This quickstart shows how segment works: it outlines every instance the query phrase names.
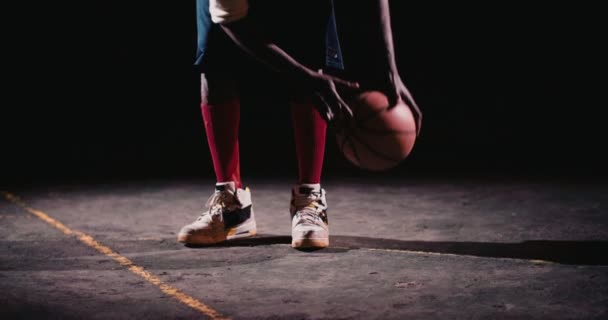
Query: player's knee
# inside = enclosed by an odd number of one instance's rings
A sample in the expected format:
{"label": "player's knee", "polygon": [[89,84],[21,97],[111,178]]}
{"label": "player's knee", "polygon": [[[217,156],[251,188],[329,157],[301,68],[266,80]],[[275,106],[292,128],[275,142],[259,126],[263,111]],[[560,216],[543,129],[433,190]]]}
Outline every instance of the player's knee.
{"label": "player's knee", "polygon": [[238,97],[236,81],[227,77],[205,74],[201,74],[201,104],[218,105],[232,101]]}

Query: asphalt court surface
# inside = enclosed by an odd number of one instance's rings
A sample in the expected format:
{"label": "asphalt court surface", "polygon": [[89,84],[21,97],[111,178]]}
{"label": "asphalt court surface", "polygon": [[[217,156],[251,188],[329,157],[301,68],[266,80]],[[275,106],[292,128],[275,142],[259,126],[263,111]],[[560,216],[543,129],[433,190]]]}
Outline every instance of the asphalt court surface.
{"label": "asphalt court surface", "polygon": [[608,212],[608,187],[604,184],[509,181],[331,181],[324,184],[328,193],[331,247],[309,253],[290,248],[289,181],[250,181],[259,236],[210,247],[187,247],[175,241],[177,230],[194,219],[214,187],[211,181],[145,181],[86,185],[62,185],[7,189],[0,200],[0,297],[2,318],[124,318],[345,319],[372,318],[376,319],[429,318],[506,318],[599,319],[607,317],[608,303]]}

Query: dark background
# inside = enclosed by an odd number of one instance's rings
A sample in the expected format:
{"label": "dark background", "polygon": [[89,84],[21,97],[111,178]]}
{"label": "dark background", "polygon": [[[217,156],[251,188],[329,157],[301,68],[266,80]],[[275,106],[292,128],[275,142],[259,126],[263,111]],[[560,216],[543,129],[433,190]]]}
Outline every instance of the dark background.
{"label": "dark background", "polygon": [[[411,156],[395,169],[382,173],[369,173],[356,169],[343,158],[330,134],[328,140],[325,176],[435,176],[452,175],[475,176],[604,176],[606,159],[605,86],[605,36],[599,8],[507,3],[496,5],[415,4],[408,1],[391,1],[396,54],[402,76],[425,113],[423,131]],[[30,183],[34,181],[111,178],[213,177],[199,106],[199,75],[193,67],[196,39],[194,1],[153,2],[145,1],[87,1],[75,4],[25,4],[4,13],[16,19],[5,27],[4,69],[5,91],[2,107],[2,181],[12,183]],[[243,104],[241,131],[242,169],[244,176],[296,177],[296,160],[288,108],[280,104],[279,99],[253,85]]]}

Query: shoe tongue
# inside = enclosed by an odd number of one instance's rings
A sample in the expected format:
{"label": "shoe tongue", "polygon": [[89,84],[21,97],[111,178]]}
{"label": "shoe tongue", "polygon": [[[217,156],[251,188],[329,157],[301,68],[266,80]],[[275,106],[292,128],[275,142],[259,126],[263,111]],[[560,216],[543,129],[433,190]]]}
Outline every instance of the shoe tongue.
{"label": "shoe tongue", "polygon": [[236,187],[235,182],[229,181],[231,182],[224,182],[216,183],[215,190],[218,191],[230,191],[231,193],[235,193],[236,189]]}
{"label": "shoe tongue", "polygon": [[321,187],[320,184],[302,184],[294,186],[294,192],[299,195],[309,195],[314,192],[318,192],[317,193],[321,191]]}

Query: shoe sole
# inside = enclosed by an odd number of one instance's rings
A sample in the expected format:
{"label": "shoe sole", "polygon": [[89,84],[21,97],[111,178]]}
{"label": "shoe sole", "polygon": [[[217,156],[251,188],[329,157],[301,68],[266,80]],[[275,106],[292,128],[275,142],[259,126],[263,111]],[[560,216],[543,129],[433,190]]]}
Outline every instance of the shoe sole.
{"label": "shoe sole", "polygon": [[215,230],[215,233],[209,235],[197,234],[178,234],[177,241],[181,243],[195,245],[209,245],[218,244],[230,240],[251,237],[257,235],[257,224],[255,218],[254,212],[252,207],[251,211],[251,215],[249,219],[241,224],[227,229],[223,229]]}
{"label": "shoe sole", "polygon": [[236,230],[238,229],[231,229],[227,234],[226,240],[230,240],[244,238],[255,236],[257,234],[257,230],[256,229],[245,231],[246,232],[236,233]]}
{"label": "shoe sole", "polygon": [[206,245],[216,244],[224,242],[228,240],[238,239],[252,237],[257,234],[257,230],[250,230],[236,234],[236,229],[230,229],[223,233],[215,236],[211,236],[183,235],[178,236],[177,241],[181,243],[187,244]]}
{"label": "shoe sole", "polygon": [[329,246],[329,239],[325,238],[325,239],[321,238],[319,239],[293,239],[291,245],[294,248],[325,248]]}

